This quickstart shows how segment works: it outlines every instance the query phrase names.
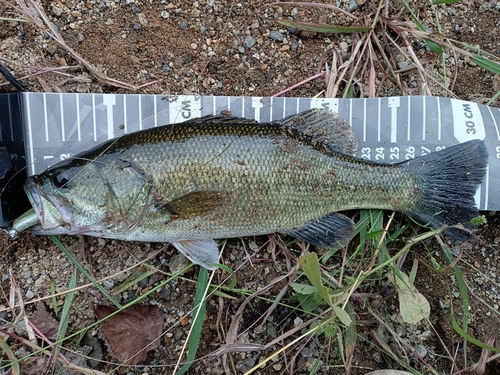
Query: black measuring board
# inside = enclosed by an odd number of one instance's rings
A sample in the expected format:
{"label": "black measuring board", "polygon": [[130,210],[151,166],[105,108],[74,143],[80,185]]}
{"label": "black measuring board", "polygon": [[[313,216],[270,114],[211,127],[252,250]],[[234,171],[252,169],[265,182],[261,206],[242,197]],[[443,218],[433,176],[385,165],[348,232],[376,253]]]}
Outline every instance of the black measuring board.
{"label": "black measuring board", "polygon": [[2,211],[0,226],[20,215],[29,206],[22,190],[22,183],[27,175],[39,174],[52,165],[107,140],[135,131],[166,124],[183,122],[189,119],[222,112],[263,122],[273,121],[312,108],[327,108],[343,117],[351,125],[359,140],[357,157],[382,162],[398,162],[436,151],[472,139],[481,139],[485,141],[489,154],[489,166],[485,180],[476,194],[476,201],[480,210],[500,210],[500,109],[449,98],[416,96],[363,99],[295,98],[155,95],[113,94],[23,93],[11,94],[0,94],[0,148],[5,147],[10,155],[12,167],[4,178],[0,180]]}

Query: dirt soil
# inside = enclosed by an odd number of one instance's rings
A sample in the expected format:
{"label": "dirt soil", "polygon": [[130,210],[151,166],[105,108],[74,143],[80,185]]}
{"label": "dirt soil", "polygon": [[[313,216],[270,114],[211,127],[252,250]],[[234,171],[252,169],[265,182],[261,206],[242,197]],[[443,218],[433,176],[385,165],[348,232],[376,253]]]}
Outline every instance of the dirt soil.
{"label": "dirt soil", "polygon": [[[71,0],[41,1],[37,2],[70,47],[95,69],[94,73],[37,27],[29,23],[0,21],[0,61],[31,91],[270,96],[317,73],[332,61],[333,52],[337,50],[342,58],[349,59],[348,47],[356,36],[319,34],[286,27],[271,21],[280,17],[314,22],[350,25],[349,18],[329,9],[281,3],[266,7],[264,1],[226,0],[179,1],[175,0]],[[450,324],[451,309],[461,325],[462,302],[455,277],[449,272],[438,273],[426,264],[446,264],[434,239],[411,250],[402,268],[409,273],[413,260],[420,261],[415,285],[431,304],[431,321],[411,327],[398,321],[398,300],[390,286],[383,281],[362,287],[356,292],[377,297],[370,301],[381,317],[439,374],[455,373],[480,361],[482,349],[469,343],[465,366],[462,340]],[[132,243],[91,238],[60,237],[64,244],[96,279],[114,276],[102,283],[122,304],[145,293],[187,263],[169,244]],[[53,293],[67,290],[74,267],[47,237],[22,234],[16,242],[0,235],[0,273],[1,277],[0,318],[9,324],[20,311],[7,308],[14,277],[21,293],[28,316],[32,316],[40,299],[55,318],[54,305],[63,305],[64,296],[50,297]],[[489,222],[478,231],[478,241],[461,245],[464,252],[459,264],[464,274],[471,298],[468,333],[475,338],[499,347],[500,261],[498,246],[500,239],[500,217],[494,213],[485,213]],[[143,301],[161,307],[165,313],[164,333],[157,349],[150,352],[142,367],[124,367],[118,372],[130,374],[170,374],[179,357],[190,326],[190,318],[184,317],[193,307],[198,268],[194,267]],[[435,30],[437,15],[445,37],[474,45],[494,55],[500,55],[499,3],[481,0],[434,7],[428,1],[418,0],[410,5],[425,27]],[[229,239],[221,261],[236,271],[237,288],[256,291],[284,275],[294,266],[302,247],[293,244],[291,252],[271,249],[267,237]],[[337,340],[320,335],[291,346],[255,372],[261,374],[345,374],[345,369]],[[232,298],[214,295],[210,297],[196,361],[189,374],[221,374],[225,372],[222,356],[207,356],[224,345],[229,326],[244,299],[240,293],[227,292]],[[417,372],[430,373],[415,356],[386,333],[376,336],[382,330],[361,305],[357,305],[359,323],[352,361],[352,374],[364,374],[371,370],[389,368],[400,369],[397,363],[380,349],[380,337]],[[277,307],[261,326],[259,320],[289,279],[285,279],[270,289],[267,299],[253,300],[246,306],[238,331],[238,342],[265,344],[309,318],[289,306],[297,304],[289,299]],[[452,90],[459,99],[484,102],[498,91],[498,78],[480,68],[466,57],[449,55],[447,61],[458,76]],[[106,372],[113,371],[116,361],[107,348],[98,329],[93,328],[83,337],[77,337],[65,343],[65,348],[87,353],[80,365]],[[72,305],[69,332],[75,332],[95,322],[94,306],[105,301],[105,297],[94,287],[88,286],[77,291]],[[225,362],[230,374],[241,374],[300,335],[300,331],[282,342],[260,352],[231,352]],[[423,89],[414,70],[403,76],[408,91],[402,92],[390,85],[381,73],[376,76],[376,95],[421,94]],[[150,256],[148,263],[159,271],[124,290],[117,289],[134,271],[120,272]],[[378,3],[362,0],[356,1],[323,1],[337,5],[364,20],[375,13]],[[290,92],[288,96],[310,97],[324,94],[325,79],[316,79]],[[413,44],[431,74],[443,74],[439,60],[432,56],[421,40]],[[36,356],[40,361],[30,365],[35,373],[70,373],[53,367],[48,356]],[[387,2],[389,13],[403,21],[412,20],[399,1]],[[500,374],[500,360],[494,359],[482,368],[464,373]],[[13,1],[1,1],[0,17],[20,17]],[[17,357],[21,357],[31,351],[15,340],[8,340]],[[147,85],[138,89],[116,87],[97,75],[108,77],[135,86]],[[216,273],[213,283],[229,286],[228,273],[221,270]],[[353,96],[367,95],[366,74],[356,86]],[[342,256],[337,254],[327,263],[332,267],[342,262]],[[431,94],[443,95],[446,90],[435,85]],[[85,285],[89,281],[79,272],[77,285]],[[0,90],[6,92],[13,88],[4,82]],[[149,269],[143,265],[135,269],[143,273]],[[20,327],[15,333],[27,337]]]}

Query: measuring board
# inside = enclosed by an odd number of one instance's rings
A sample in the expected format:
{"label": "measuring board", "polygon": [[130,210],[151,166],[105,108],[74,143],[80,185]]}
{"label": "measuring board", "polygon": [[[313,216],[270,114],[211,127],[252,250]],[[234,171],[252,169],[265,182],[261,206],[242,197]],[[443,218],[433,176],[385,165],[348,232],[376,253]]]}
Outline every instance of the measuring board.
{"label": "measuring board", "polygon": [[[485,179],[476,195],[476,201],[480,210],[500,210],[500,110],[470,102],[446,98],[417,96],[359,99],[293,98],[204,96],[182,96],[115,94],[20,93],[16,94],[0,94],[0,147],[6,147],[10,153],[14,172],[27,166],[27,175],[38,174],[58,162],[107,140],[132,132],[166,124],[183,122],[189,119],[222,112],[263,122],[273,121],[312,108],[326,108],[337,113],[351,124],[359,142],[357,157],[375,161],[393,163],[434,152],[446,147],[473,139],[485,140],[489,154],[489,166]],[[13,220],[20,212],[15,212],[4,192],[2,196],[3,221]],[[0,190],[6,185],[7,176],[0,183]],[[10,199],[11,203],[25,198],[17,197]],[[18,186],[15,194],[24,194]]]}

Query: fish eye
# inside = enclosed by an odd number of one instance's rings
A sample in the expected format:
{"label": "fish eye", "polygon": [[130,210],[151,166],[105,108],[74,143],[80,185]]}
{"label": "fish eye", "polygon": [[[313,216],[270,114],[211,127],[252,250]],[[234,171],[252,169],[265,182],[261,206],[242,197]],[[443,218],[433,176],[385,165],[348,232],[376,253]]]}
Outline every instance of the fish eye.
{"label": "fish eye", "polygon": [[51,174],[50,179],[50,180],[52,184],[55,188],[60,189],[69,188],[71,184],[71,180],[74,175],[74,174],[67,170],[59,170]]}

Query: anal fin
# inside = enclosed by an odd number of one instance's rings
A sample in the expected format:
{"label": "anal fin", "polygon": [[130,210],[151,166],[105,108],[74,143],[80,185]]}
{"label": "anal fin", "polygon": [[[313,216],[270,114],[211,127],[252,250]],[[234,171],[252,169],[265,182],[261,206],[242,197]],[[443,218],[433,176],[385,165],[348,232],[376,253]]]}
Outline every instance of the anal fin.
{"label": "anal fin", "polygon": [[209,270],[213,270],[217,268],[213,264],[219,263],[219,251],[217,243],[212,239],[205,240],[184,240],[186,241],[173,242],[174,247],[191,261]]}
{"label": "anal fin", "polygon": [[339,213],[332,213],[318,220],[304,226],[284,231],[281,231],[281,233],[293,236],[317,246],[319,246],[330,249],[338,249],[347,245],[353,236],[354,229],[355,225],[353,221],[344,215]]}

